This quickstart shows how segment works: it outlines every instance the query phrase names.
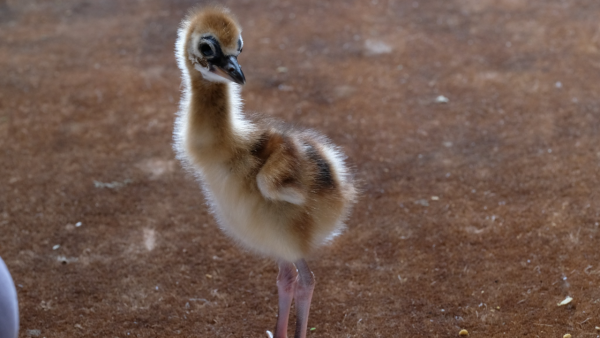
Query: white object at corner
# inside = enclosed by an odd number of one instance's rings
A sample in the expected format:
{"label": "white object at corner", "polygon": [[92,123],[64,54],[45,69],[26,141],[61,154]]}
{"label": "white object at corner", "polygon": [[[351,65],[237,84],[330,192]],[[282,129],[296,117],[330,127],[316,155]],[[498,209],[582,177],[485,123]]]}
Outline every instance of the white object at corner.
{"label": "white object at corner", "polygon": [[19,319],[18,304],[16,289],[10,274],[3,260],[0,257],[0,338],[18,338]]}

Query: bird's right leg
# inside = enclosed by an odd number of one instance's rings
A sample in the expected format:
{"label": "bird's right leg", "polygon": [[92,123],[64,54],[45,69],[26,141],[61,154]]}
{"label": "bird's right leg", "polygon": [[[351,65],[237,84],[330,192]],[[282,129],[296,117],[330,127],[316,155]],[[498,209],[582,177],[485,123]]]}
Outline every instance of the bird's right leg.
{"label": "bird's right leg", "polygon": [[279,273],[277,279],[277,283],[279,299],[279,304],[278,317],[275,332],[275,338],[287,338],[287,330],[291,304],[293,299],[297,282],[297,271],[295,266],[291,263],[283,261],[279,261]]}
{"label": "bird's right leg", "polygon": [[297,315],[296,316],[296,325],[295,338],[306,338],[309,310],[315,284],[315,279],[313,274],[303,258],[295,262],[295,264],[299,274],[298,281],[295,291],[295,303]]}

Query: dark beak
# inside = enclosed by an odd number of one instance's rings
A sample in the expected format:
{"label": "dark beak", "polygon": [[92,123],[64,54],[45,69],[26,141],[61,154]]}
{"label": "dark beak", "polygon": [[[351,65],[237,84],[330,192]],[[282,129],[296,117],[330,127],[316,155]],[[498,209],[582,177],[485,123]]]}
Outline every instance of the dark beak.
{"label": "dark beak", "polygon": [[228,57],[224,57],[220,65],[217,66],[217,73],[224,77],[229,79],[234,82],[241,85],[245,84],[245,77],[237,60],[237,56],[230,56]]}

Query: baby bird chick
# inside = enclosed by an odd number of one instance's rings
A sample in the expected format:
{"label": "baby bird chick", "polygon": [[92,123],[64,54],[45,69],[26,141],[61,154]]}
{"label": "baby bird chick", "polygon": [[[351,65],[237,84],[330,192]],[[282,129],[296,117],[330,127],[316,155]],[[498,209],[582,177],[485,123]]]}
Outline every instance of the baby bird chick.
{"label": "baby bird chick", "polygon": [[325,137],[312,130],[299,129],[260,115],[244,116],[239,92],[246,79],[237,60],[243,46],[240,26],[228,9],[221,7],[209,7],[192,11],[181,24],[176,45],[176,56],[182,73],[183,91],[174,131],[174,148],[181,162],[199,178],[208,202],[222,229],[244,247],[277,260],[280,269],[277,281],[279,300],[279,314],[275,332],[277,338],[287,337],[287,325],[291,302],[295,298],[297,313],[296,338],[306,337],[308,314],[315,280],[304,259],[317,248],[339,234],[356,194],[352,177],[344,162],[345,156]]}

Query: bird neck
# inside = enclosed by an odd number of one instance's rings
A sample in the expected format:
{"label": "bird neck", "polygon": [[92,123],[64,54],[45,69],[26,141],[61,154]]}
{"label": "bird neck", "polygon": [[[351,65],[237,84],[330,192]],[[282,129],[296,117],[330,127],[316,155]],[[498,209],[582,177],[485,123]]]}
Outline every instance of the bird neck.
{"label": "bird neck", "polygon": [[210,128],[212,133],[217,132],[222,133],[226,132],[231,109],[228,84],[224,83],[217,83],[206,81],[200,76],[195,76],[191,82],[190,120],[190,121],[195,128]]}
{"label": "bird neck", "polygon": [[236,88],[231,88],[235,84],[212,82],[205,80],[199,72],[194,72],[190,78],[190,96],[188,115],[189,141],[192,141],[192,146],[203,154],[207,156],[218,154],[219,157],[226,156],[233,151],[240,140],[240,135],[235,129],[236,114],[240,114],[238,105],[239,97]]}

